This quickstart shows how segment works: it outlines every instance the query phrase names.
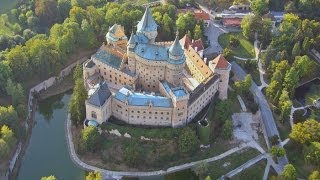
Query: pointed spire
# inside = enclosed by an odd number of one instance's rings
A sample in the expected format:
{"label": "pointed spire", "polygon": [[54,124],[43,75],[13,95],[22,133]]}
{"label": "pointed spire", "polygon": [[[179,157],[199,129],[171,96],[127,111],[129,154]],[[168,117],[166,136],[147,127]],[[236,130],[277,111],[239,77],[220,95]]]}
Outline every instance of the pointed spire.
{"label": "pointed spire", "polygon": [[151,11],[149,7],[150,6],[147,6],[144,14],[142,18],[138,24],[137,26],[137,30],[138,32],[149,31],[156,31],[157,29],[157,25],[154,19],[153,18]]}
{"label": "pointed spire", "polygon": [[177,30],[176,35],[176,37],[173,43],[169,49],[169,53],[174,56],[182,56],[184,53],[183,49],[179,41],[179,34]]}
{"label": "pointed spire", "polygon": [[127,45],[134,45],[135,43],[133,30],[130,37],[130,38]]}

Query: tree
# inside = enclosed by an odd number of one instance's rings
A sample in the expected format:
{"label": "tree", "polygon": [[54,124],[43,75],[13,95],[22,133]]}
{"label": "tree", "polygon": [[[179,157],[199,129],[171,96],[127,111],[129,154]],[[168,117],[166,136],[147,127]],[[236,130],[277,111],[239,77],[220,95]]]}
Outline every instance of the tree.
{"label": "tree", "polygon": [[289,96],[290,98],[294,96],[294,91],[298,84],[299,80],[299,74],[296,72],[298,72],[297,68],[293,67],[291,67],[290,70],[287,71],[285,75],[283,86],[284,86],[284,90],[285,88],[287,92],[288,90]]}
{"label": "tree", "polygon": [[252,0],[251,2],[251,6],[250,6],[255,15],[259,15],[259,16],[263,15],[267,13],[269,9],[268,10],[269,5],[269,1],[267,0]]}
{"label": "tree", "polygon": [[231,120],[226,120],[224,123],[223,127],[222,128],[222,137],[227,140],[231,139],[233,134],[233,125]]}
{"label": "tree", "polygon": [[240,44],[240,43],[239,39],[234,36],[231,36],[230,39],[229,43],[231,47],[235,48],[239,46]]}
{"label": "tree", "polygon": [[227,119],[231,119],[232,112],[230,108],[229,108],[231,105],[231,101],[229,100],[222,100],[224,101],[219,101],[216,106],[215,108],[216,110],[219,122],[220,122],[224,123]]}
{"label": "tree", "polygon": [[80,143],[79,141],[80,152],[84,153],[87,152],[94,152],[100,148],[101,144],[101,137],[96,127],[93,127],[92,126],[84,128],[81,132]]}
{"label": "tree", "polygon": [[73,75],[73,80],[75,81],[82,78],[83,76],[83,72],[82,65],[81,64],[77,64],[74,70]]}
{"label": "tree", "polygon": [[83,80],[81,79],[77,79],[75,82],[75,84],[74,91],[69,103],[69,110],[71,117],[71,121],[76,125],[82,124],[85,118],[85,101],[87,98],[87,92],[84,86]]}
{"label": "tree", "polygon": [[57,180],[57,178],[55,176],[51,175],[52,176],[42,177],[41,180]]}
{"label": "tree", "polygon": [[4,157],[8,156],[8,155],[10,151],[10,149],[7,143],[2,139],[0,139],[0,158],[4,158]]}
{"label": "tree", "polygon": [[226,59],[230,60],[233,56],[233,54],[232,50],[231,50],[228,48],[224,48],[222,54]]}
{"label": "tree", "polygon": [[313,171],[311,175],[310,173],[310,177],[309,175],[308,180],[319,180],[320,178],[320,172],[318,171]]}
{"label": "tree", "polygon": [[289,135],[290,139],[291,139],[301,144],[307,144],[305,143],[315,142],[319,141],[320,137],[320,134],[318,133],[320,130],[320,123],[313,119],[309,119],[302,123],[298,123],[293,125],[291,133]]}
{"label": "tree", "polygon": [[59,19],[62,20],[68,17],[70,9],[71,9],[71,4],[70,0],[58,0],[57,4],[57,8],[59,13]]}
{"label": "tree", "polygon": [[234,85],[234,87],[237,93],[241,95],[247,95],[250,91],[251,84],[252,82],[252,78],[250,74],[249,74],[243,79],[245,80],[235,82]]}
{"label": "tree", "polygon": [[196,134],[193,130],[188,127],[184,128],[178,138],[178,143],[180,152],[185,153],[194,152],[195,149],[196,151],[198,144],[198,140]]}
{"label": "tree", "polygon": [[86,180],[102,180],[102,174],[99,172],[88,172],[90,173],[86,176]]}
{"label": "tree", "polygon": [[17,84],[11,81],[13,80],[9,79],[8,78],[6,89],[7,94],[11,96],[13,105],[16,107],[17,106],[20,104],[24,103],[25,97],[24,91],[21,85],[22,84],[17,83]]}
{"label": "tree", "polygon": [[5,90],[5,86],[6,88],[7,81],[11,76],[11,74],[12,72],[10,67],[8,61],[0,61],[0,91],[4,92]]}
{"label": "tree", "polygon": [[200,25],[196,25],[194,29],[194,39],[202,39],[203,35],[203,33],[201,29]]}
{"label": "tree", "polygon": [[202,162],[191,169],[197,174],[195,175],[199,176],[199,179],[201,180],[205,178],[208,174],[210,172],[208,163],[204,161],[205,162]]}
{"label": "tree", "polygon": [[293,59],[294,60],[296,56],[299,56],[301,52],[300,45],[300,43],[298,42],[296,43],[295,44],[292,50],[291,59]]}
{"label": "tree", "polygon": [[271,151],[270,149],[271,154],[275,157],[281,157],[285,155],[285,149],[282,147],[272,146]]}
{"label": "tree", "polygon": [[317,166],[320,165],[320,142],[311,142],[311,144],[309,145],[304,146],[303,152],[306,163],[307,162]]}
{"label": "tree", "polygon": [[124,158],[126,162],[130,165],[134,165],[138,163],[139,163],[140,160],[142,155],[141,151],[141,147],[135,142],[134,141],[130,141],[130,143],[125,146],[123,150]]}
{"label": "tree", "polygon": [[281,117],[280,117],[282,124],[286,118],[287,119],[290,114],[291,109],[292,105],[292,101],[290,100],[288,92],[287,93],[286,89],[283,89],[281,94],[279,98],[279,106],[281,113]]}
{"label": "tree", "polygon": [[1,137],[6,143],[7,143],[9,147],[13,147],[14,143],[15,143],[15,139],[14,134],[10,128],[8,126],[4,125],[1,128],[1,133],[0,131]]}
{"label": "tree", "polygon": [[163,34],[167,35],[163,38],[167,40],[172,39],[174,30],[173,31],[174,23],[174,22],[170,16],[166,13],[163,15],[162,22],[162,24]]}
{"label": "tree", "polygon": [[266,96],[270,99],[273,104],[276,104],[278,102],[280,91],[281,93],[282,88],[278,81],[274,81],[276,80],[272,81],[271,82],[267,88],[266,89]]}
{"label": "tree", "polygon": [[287,164],[286,166],[285,164],[283,171],[280,176],[286,179],[287,180],[295,180],[296,178],[296,170],[292,164]]}
{"label": "tree", "polygon": [[35,13],[39,18],[42,25],[50,27],[50,26],[56,22],[58,16],[57,1],[55,0],[36,0],[35,3]]}

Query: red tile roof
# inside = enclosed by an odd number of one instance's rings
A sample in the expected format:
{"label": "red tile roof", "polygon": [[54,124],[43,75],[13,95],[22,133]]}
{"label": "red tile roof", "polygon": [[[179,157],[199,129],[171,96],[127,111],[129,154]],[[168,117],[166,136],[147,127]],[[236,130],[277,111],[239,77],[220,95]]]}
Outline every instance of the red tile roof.
{"label": "red tile roof", "polygon": [[203,43],[201,39],[197,39],[199,40],[195,40],[192,44],[193,49],[194,48],[197,47],[197,51],[200,51],[204,49]]}
{"label": "red tile roof", "polygon": [[227,69],[229,66],[230,64],[221,54],[217,56],[213,61],[216,65],[216,68],[221,69]]}
{"label": "red tile roof", "polygon": [[223,18],[222,22],[223,20],[223,25],[226,26],[240,26],[241,24],[242,19],[240,18]]}
{"label": "red tile roof", "polygon": [[202,10],[198,10],[194,11],[195,18],[198,20],[204,20],[202,21],[210,20],[210,18],[209,14]]}

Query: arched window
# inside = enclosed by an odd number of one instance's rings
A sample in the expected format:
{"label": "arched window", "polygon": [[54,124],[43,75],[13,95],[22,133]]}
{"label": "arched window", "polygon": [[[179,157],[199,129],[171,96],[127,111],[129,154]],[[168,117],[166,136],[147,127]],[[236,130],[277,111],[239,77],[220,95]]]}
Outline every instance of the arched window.
{"label": "arched window", "polygon": [[97,115],[95,111],[92,111],[91,113],[91,117],[95,119],[97,118]]}

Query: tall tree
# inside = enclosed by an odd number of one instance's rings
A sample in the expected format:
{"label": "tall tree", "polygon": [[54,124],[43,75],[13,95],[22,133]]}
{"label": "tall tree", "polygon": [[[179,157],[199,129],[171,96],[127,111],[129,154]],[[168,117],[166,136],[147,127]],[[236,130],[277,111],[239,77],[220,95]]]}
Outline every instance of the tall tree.
{"label": "tall tree", "polygon": [[58,16],[57,1],[55,0],[36,0],[35,5],[35,13],[39,18],[42,25],[50,27],[52,25],[57,21]]}
{"label": "tall tree", "polygon": [[81,133],[80,144],[80,149],[83,153],[88,152],[94,152],[99,149],[101,142],[101,138],[99,133],[97,129],[97,128],[91,126],[83,129]]}
{"label": "tall tree", "polygon": [[196,25],[194,29],[194,39],[202,39],[203,35],[203,33],[201,29],[200,25]]}
{"label": "tall tree", "polygon": [[84,86],[84,83],[82,79],[77,79],[75,82],[75,84],[74,91],[69,103],[69,110],[73,124],[77,125],[82,124],[85,118],[85,101],[87,98],[87,92]]}
{"label": "tall tree", "polygon": [[285,165],[282,174],[281,172],[281,177],[285,178],[287,180],[296,180],[296,174],[297,176],[296,170],[292,164],[289,164]]}
{"label": "tall tree", "polygon": [[252,0],[251,3],[251,8],[255,15],[259,15],[259,16],[263,15],[267,13],[269,9],[269,0]]}

